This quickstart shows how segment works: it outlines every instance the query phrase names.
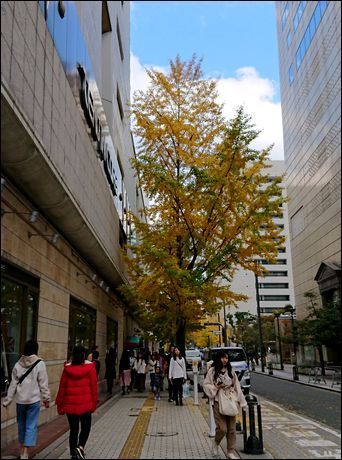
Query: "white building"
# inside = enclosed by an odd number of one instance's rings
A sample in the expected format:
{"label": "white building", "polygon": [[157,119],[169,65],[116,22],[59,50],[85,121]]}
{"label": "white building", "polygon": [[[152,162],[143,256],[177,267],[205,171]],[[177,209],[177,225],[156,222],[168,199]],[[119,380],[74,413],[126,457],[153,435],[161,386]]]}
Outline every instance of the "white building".
{"label": "white building", "polygon": [[[258,277],[260,308],[260,314],[271,314],[276,310],[283,308],[286,304],[290,304],[294,306],[294,299],[291,257],[289,237],[287,202],[282,207],[282,217],[274,218],[274,222],[281,227],[281,233],[285,238],[285,243],[279,250],[277,258],[277,263],[270,265],[264,259],[261,262],[268,272],[264,277]],[[256,278],[253,272],[244,270],[239,270],[235,276],[232,283],[232,291],[242,293],[249,297],[248,302],[238,302],[238,311],[248,312],[257,316],[256,287]],[[271,161],[272,167],[267,169],[266,172],[270,179],[283,175],[284,171],[284,161]],[[226,308],[226,313],[235,313],[236,309],[232,308]],[[283,187],[283,196],[287,195]],[[223,318],[223,311],[220,316]]]}

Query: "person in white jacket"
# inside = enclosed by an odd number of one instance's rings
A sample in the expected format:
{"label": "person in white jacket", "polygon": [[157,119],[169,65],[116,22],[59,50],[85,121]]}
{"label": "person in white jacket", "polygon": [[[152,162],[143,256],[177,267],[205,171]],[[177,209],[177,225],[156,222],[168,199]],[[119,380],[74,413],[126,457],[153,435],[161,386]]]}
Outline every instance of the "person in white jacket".
{"label": "person in white jacket", "polygon": [[247,407],[247,403],[241,389],[239,381],[229,361],[228,355],[224,350],[220,350],[217,354],[213,363],[208,371],[203,384],[203,388],[209,399],[209,403],[213,405],[214,418],[216,426],[215,437],[213,440],[213,458],[219,458],[219,445],[225,435],[227,440],[228,459],[238,459],[235,453],[236,443],[236,417],[224,415],[219,412],[218,392],[221,388],[225,393],[233,390],[236,396],[238,407],[241,409]]}
{"label": "person in white jacket", "polygon": [[[38,422],[40,411],[40,401],[42,396],[43,403],[46,408],[49,407],[50,397],[50,392],[48,386],[48,378],[45,363],[37,356],[38,350],[38,344],[35,340],[30,340],[25,343],[23,354],[13,368],[11,382],[8,389],[7,395],[3,402],[3,406],[7,407],[15,397],[16,401],[16,410],[18,429],[18,436],[21,448],[20,459],[29,459],[29,448],[36,445],[38,426]],[[26,377],[20,382],[20,379],[28,372]]]}
{"label": "person in white jacket", "polygon": [[186,372],[186,366],[185,359],[183,358],[179,349],[176,345],[174,348],[173,356],[170,360],[169,373],[169,380],[171,380],[173,389],[173,401],[175,401],[177,406],[183,406],[183,383],[185,383],[187,377]]}

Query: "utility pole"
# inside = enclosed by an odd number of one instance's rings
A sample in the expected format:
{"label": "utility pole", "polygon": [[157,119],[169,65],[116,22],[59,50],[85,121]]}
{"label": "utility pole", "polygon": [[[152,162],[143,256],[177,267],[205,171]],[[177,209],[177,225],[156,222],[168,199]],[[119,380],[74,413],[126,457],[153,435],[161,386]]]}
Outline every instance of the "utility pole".
{"label": "utility pole", "polygon": [[258,323],[259,341],[259,345],[261,357],[261,368],[262,372],[265,372],[264,361],[264,348],[262,331],[261,318],[260,308],[259,291],[258,275],[255,272],[255,283],[256,291],[257,311]]}

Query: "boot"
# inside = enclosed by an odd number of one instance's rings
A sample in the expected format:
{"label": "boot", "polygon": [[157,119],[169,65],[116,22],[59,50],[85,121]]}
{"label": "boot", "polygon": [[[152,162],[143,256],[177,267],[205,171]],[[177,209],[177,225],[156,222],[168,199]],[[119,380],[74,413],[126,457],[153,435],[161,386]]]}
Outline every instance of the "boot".
{"label": "boot", "polygon": [[122,386],[122,395],[123,395],[127,394],[125,392],[125,386]]}
{"label": "boot", "polygon": [[180,406],[183,406],[183,401],[181,397],[180,400]]}

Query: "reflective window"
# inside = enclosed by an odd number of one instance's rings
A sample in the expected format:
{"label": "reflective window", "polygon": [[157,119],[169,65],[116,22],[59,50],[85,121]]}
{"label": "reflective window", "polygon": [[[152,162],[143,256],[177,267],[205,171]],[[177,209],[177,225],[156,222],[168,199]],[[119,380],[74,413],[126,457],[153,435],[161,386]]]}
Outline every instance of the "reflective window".
{"label": "reflective window", "polygon": [[307,1],[301,1],[299,4],[293,20],[293,24],[294,30],[295,32],[297,28],[304,10],[306,6]]}
{"label": "reflective window", "polygon": [[96,342],[96,310],[75,299],[71,299],[69,315],[69,327],[68,350],[68,359],[71,355],[72,350],[75,345],[83,345],[89,352]]}
{"label": "reflective window", "polygon": [[289,84],[291,85],[294,79],[293,67],[292,63],[289,69]]}
{"label": "reflective window", "polygon": [[284,29],[289,13],[289,8],[288,1],[285,6],[284,11],[282,17],[282,29]]}
{"label": "reflective window", "polygon": [[299,46],[296,53],[296,66],[297,70],[298,70],[307,51],[309,47],[314,36],[315,32],[319,25],[323,15],[327,7],[328,3],[327,1],[319,1],[310,20],[309,24],[306,30]]}
{"label": "reflective window", "polygon": [[289,301],[290,299],[289,295],[259,295],[259,300],[262,301]]}
{"label": "reflective window", "polygon": [[291,31],[289,31],[287,35],[287,48],[289,48],[292,40],[291,39]]}
{"label": "reflective window", "polygon": [[36,339],[36,329],[38,310],[39,286],[39,279],[36,278],[2,261],[1,264],[2,271],[1,276],[1,393],[4,393],[11,378],[12,370],[22,353],[25,342],[30,339]]}
{"label": "reflective window", "polygon": [[264,289],[285,289],[289,287],[288,283],[259,283],[259,288]]}

